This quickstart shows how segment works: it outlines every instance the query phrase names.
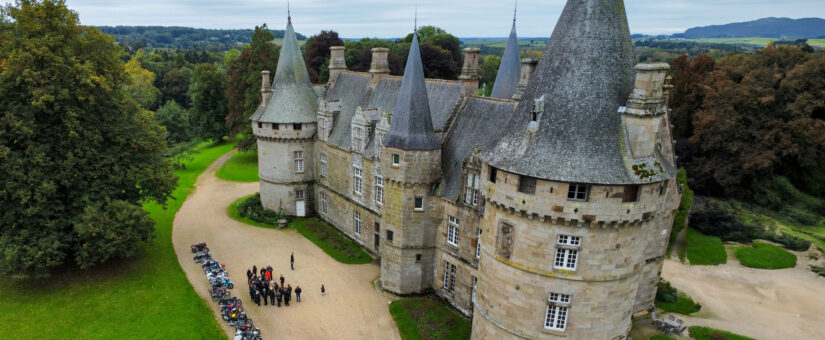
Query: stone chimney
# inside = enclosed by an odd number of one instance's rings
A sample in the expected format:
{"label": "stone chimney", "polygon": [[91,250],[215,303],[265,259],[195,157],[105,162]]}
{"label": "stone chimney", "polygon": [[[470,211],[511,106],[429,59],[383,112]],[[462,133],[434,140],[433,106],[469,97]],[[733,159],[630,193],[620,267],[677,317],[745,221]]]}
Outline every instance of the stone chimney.
{"label": "stone chimney", "polygon": [[390,74],[388,59],[389,48],[378,47],[371,49],[372,54],[370,71],[372,83],[377,83],[378,78],[382,76]]}
{"label": "stone chimney", "polygon": [[261,72],[262,80],[261,87],[262,99],[261,106],[265,105],[272,93],[272,89],[271,88],[272,84],[270,80],[270,71],[266,70]]}
{"label": "stone chimney", "polygon": [[462,95],[466,96],[473,95],[477,95],[479,82],[481,78],[479,63],[480,48],[464,48],[464,62],[459,80],[462,80],[463,91]]}
{"label": "stone chimney", "polygon": [[521,61],[521,71],[520,80],[516,87],[515,95],[513,95],[513,99],[520,100],[522,95],[526,89],[530,79],[538,63],[538,59],[526,58],[522,58]]}
{"label": "stone chimney", "polygon": [[347,70],[346,62],[345,57],[345,46],[331,46],[330,49],[329,77],[329,83],[332,84],[340,73]]}

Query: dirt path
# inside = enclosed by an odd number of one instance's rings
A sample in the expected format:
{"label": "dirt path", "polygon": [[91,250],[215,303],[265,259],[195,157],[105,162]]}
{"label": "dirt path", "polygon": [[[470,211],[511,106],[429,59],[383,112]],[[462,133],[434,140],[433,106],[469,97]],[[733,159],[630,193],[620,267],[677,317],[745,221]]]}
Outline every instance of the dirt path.
{"label": "dirt path", "polygon": [[[280,338],[295,339],[399,339],[397,327],[388,310],[389,299],[376,292],[369,283],[379,276],[380,269],[376,264],[346,265],[335,261],[312,243],[293,230],[281,231],[254,227],[233,220],[226,215],[226,208],[235,201],[260,190],[258,183],[240,183],[223,181],[215,177],[215,171],[232,156],[231,152],[217,160],[197,179],[195,191],[187,199],[174,219],[173,242],[180,263],[193,287],[214,311],[216,318],[220,319],[218,308],[208,295],[208,284],[199,265],[192,261],[190,245],[199,241],[205,241],[216,258],[225,264],[231,278],[236,284],[233,294],[243,299],[245,310],[261,330],[264,339]],[[304,291],[301,304],[293,301],[290,307],[254,306],[249,297],[245,271],[254,264],[260,266],[272,265],[276,275],[282,274],[293,288],[300,285]],[[289,252],[295,252],[296,267],[294,271],[289,269]],[[235,332],[221,319],[220,324],[231,338]],[[320,296],[320,284],[325,284],[327,291],[326,296]]]}
{"label": "dirt path", "polygon": [[689,266],[681,263],[677,260],[666,260],[662,274],[665,279],[703,305],[702,311],[695,317],[681,317],[690,325],[700,325],[726,330],[758,339],[825,339],[825,279],[819,278],[807,269],[806,262],[800,257],[800,264],[795,268],[776,270],[763,270],[744,267],[733,257],[729,257],[727,264],[716,266]]}

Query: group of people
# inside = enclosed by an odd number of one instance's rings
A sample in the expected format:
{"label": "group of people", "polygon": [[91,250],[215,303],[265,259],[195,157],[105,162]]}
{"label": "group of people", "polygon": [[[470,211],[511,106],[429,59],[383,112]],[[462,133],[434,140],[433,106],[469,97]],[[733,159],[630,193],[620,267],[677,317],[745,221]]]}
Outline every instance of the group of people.
{"label": "group of people", "polygon": [[[301,301],[301,296],[302,290],[300,286],[296,286],[294,290],[290,284],[285,284],[285,279],[282,273],[277,280],[273,273],[273,266],[262,267],[259,272],[256,264],[252,269],[248,269],[247,273],[249,288],[249,293],[252,300],[256,305],[261,306],[262,300],[264,306],[270,305],[274,307],[277,300],[277,307],[281,307],[282,302],[285,306],[289,306],[294,291],[297,303]],[[294,271],[294,254],[290,254],[290,267]],[[325,288],[323,284],[321,286],[321,295],[325,295]]]}

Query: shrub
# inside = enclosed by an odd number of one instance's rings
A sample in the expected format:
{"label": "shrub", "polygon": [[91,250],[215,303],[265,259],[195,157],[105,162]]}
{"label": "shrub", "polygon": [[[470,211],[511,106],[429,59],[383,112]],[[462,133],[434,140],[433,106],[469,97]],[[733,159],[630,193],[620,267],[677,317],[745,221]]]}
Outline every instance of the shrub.
{"label": "shrub", "polygon": [[258,194],[240,203],[237,208],[239,215],[257,222],[269,224],[274,226],[278,226],[278,220],[287,218],[283,212],[277,212],[264,209],[262,206],[260,198],[260,194]]}
{"label": "shrub", "polygon": [[791,268],[796,266],[797,256],[784,249],[771,244],[757,242],[751,247],[741,247],[736,250],[735,255],[742,265],[753,268],[772,269],[776,269]]}
{"label": "shrub", "polygon": [[812,271],[820,276],[825,277],[825,266],[810,265],[810,267],[811,271]]}
{"label": "shrub", "polygon": [[763,239],[771,241],[780,244],[789,249],[797,251],[804,251],[809,249],[811,242],[807,240],[797,237],[789,235],[783,234],[778,235],[769,231],[764,233]]}
{"label": "shrub", "polygon": [[692,326],[688,328],[690,337],[697,340],[713,340],[717,339],[740,340],[754,340],[754,339],[725,331],[715,329],[707,327],[696,326]]}
{"label": "shrub", "polygon": [[675,216],[670,236],[667,250],[667,254],[670,254],[670,250],[678,235],[687,225],[687,218],[690,212],[694,197],[693,191],[688,187],[685,169],[680,167],[678,174],[678,179],[679,185],[681,185],[683,189],[680,204]]}
{"label": "shrub", "polygon": [[656,301],[666,302],[671,303],[676,301],[678,297],[678,290],[671,285],[670,282],[660,278],[658,285],[656,296]]}

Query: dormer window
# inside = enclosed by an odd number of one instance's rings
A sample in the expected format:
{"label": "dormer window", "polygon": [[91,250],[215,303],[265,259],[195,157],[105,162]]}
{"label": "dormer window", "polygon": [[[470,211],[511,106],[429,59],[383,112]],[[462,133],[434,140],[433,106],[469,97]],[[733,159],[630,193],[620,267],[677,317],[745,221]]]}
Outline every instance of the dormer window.
{"label": "dormer window", "polygon": [[258,127],[260,130],[263,126],[264,125],[260,122],[258,122]]}
{"label": "dormer window", "polygon": [[363,136],[364,136],[362,127],[354,127],[353,130],[353,135],[352,144],[353,150],[357,152],[361,152],[363,149]]}
{"label": "dormer window", "polygon": [[531,194],[535,194],[536,191],[537,179],[533,177],[525,176],[520,176],[519,181],[518,191],[522,193]]}
{"label": "dormer window", "polygon": [[293,130],[299,131],[302,130],[302,124],[296,123],[297,124],[293,124]]}
{"label": "dormer window", "polygon": [[639,186],[637,185],[627,185],[629,186],[625,186],[623,200],[624,203],[636,202],[638,199]]}
{"label": "dormer window", "polygon": [[588,197],[589,186],[588,184],[574,183],[569,184],[568,196],[568,200],[573,201],[587,201]]}
{"label": "dormer window", "polygon": [[479,183],[479,174],[469,173],[468,172],[467,177],[465,191],[465,203],[474,206],[479,206],[479,189],[478,191]]}
{"label": "dormer window", "polygon": [[398,154],[392,154],[392,164],[397,166],[398,165],[400,164],[400,155]]}
{"label": "dormer window", "polygon": [[539,98],[534,100],[534,104],[531,110],[531,122],[536,122],[540,119],[541,115],[544,111],[544,95]]}
{"label": "dormer window", "polygon": [[279,130],[279,124],[277,123],[272,123],[272,130]]}

